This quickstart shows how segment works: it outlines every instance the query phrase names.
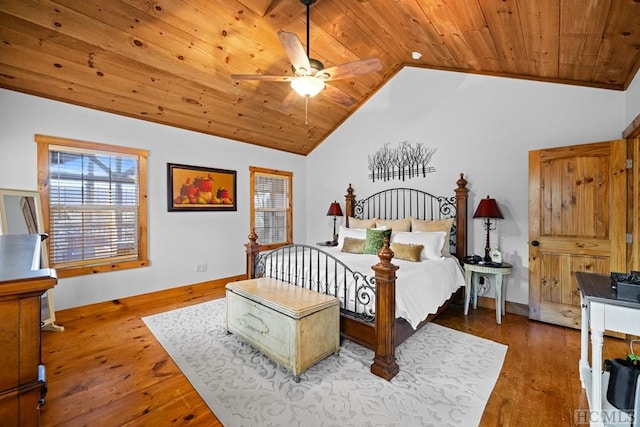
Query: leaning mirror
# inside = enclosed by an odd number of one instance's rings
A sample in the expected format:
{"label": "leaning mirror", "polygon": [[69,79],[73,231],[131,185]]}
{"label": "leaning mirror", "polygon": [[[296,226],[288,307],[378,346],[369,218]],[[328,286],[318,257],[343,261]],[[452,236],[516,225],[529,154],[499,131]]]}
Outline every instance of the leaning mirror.
{"label": "leaning mirror", "polygon": [[[42,211],[38,191],[32,191],[9,189],[0,189],[0,234],[27,234],[42,233],[44,229],[42,217]],[[41,313],[42,329],[46,330],[59,331],[63,330],[63,327],[55,324],[55,313],[51,291],[50,289],[41,296]],[[41,267],[48,267],[48,254],[46,241],[43,241]]]}

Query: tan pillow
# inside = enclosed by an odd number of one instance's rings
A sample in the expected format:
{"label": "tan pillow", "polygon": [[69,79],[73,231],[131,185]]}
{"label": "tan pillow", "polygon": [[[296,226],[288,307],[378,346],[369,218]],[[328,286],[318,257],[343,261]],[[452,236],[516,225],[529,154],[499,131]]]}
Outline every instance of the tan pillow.
{"label": "tan pillow", "polygon": [[445,238],[445,242],[443,246],[442,253],[443,256],[451,256],[450,249],[450,235],[454,220],[454,218],[428,221],[411,218],[411,232],[427,232],[442,231],[446,232]]}
{"label": "tan pillow", "polygon": [[353,229],[347,228],[341,225],[339,229],[338,241],[337,250],[341,250],[343,246],[345,238],[357,239],[364,240],[366,239],[366,229]]}
{"label": "tan pillow", "polygon": [[349,217],[349,228],[356,229],[364,229],[375,228],[377,219],[376,218],[370,219],[359,219],[351,217]]}
{"label": "tan pillow", "polygon": [[362,239],[358,239],[347,237],[345,236],[341,251],[347,253],[362,254],[364,253],[365,245],[366,240]]}
{"label": "tan pillow", "polygon": [[387,227],[395,232],[409,232],[411,229],[411,218],[404,218],[406,219],[390,220],[377,220],[376,227],[386,226]]}
{"label": "tan pillow", "polygon": [[411,244],[405,244],[401,243],[391,242],[390,244],[390,248],[394,253],[394,257],[400,259],[415,262],[421,262],[421,254],[423,249],[423,245]]}

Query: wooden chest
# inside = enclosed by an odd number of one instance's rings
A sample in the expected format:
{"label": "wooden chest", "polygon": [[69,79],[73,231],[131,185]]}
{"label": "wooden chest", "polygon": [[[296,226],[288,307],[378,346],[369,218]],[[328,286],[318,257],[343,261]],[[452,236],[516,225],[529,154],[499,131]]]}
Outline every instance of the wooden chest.
{"label": "wooden chest", "polygon": [[271,359],[292,372],[297,383],[302,372],[329,355],[339,351],[339,303],[338,299],[270,278],[259,278],[226,284],[227,306],[227,331],[240,336]]}

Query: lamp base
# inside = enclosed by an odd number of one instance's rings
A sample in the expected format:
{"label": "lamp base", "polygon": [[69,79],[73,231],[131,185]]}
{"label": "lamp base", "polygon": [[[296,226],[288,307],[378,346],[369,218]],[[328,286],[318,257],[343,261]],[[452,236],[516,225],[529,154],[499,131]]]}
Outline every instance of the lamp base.
{"label": "lamp base", "polygon": [[490,249],[491,248],[485,247],[485,254],[483,260],[488,263],[491,262]]}
{"label": "lamp base", "polygon": [[491,223],[489,218],[486,218],[485,226],[486,234],[485,250],[484,261],[487,262],[491,262],[491,258],[490,254],[491,250],[490,241],[490,237]]}

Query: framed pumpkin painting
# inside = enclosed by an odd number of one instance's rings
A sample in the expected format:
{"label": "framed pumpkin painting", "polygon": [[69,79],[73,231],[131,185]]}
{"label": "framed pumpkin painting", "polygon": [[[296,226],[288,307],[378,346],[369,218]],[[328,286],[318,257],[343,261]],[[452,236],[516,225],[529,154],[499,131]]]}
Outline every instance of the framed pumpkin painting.
{"label": "framed pumpkin painting", "polygon": [[236,171],[168,163],[167,167],[168,185],[168,211],[172,212],[183,211],[237,211],[236,194]]}

